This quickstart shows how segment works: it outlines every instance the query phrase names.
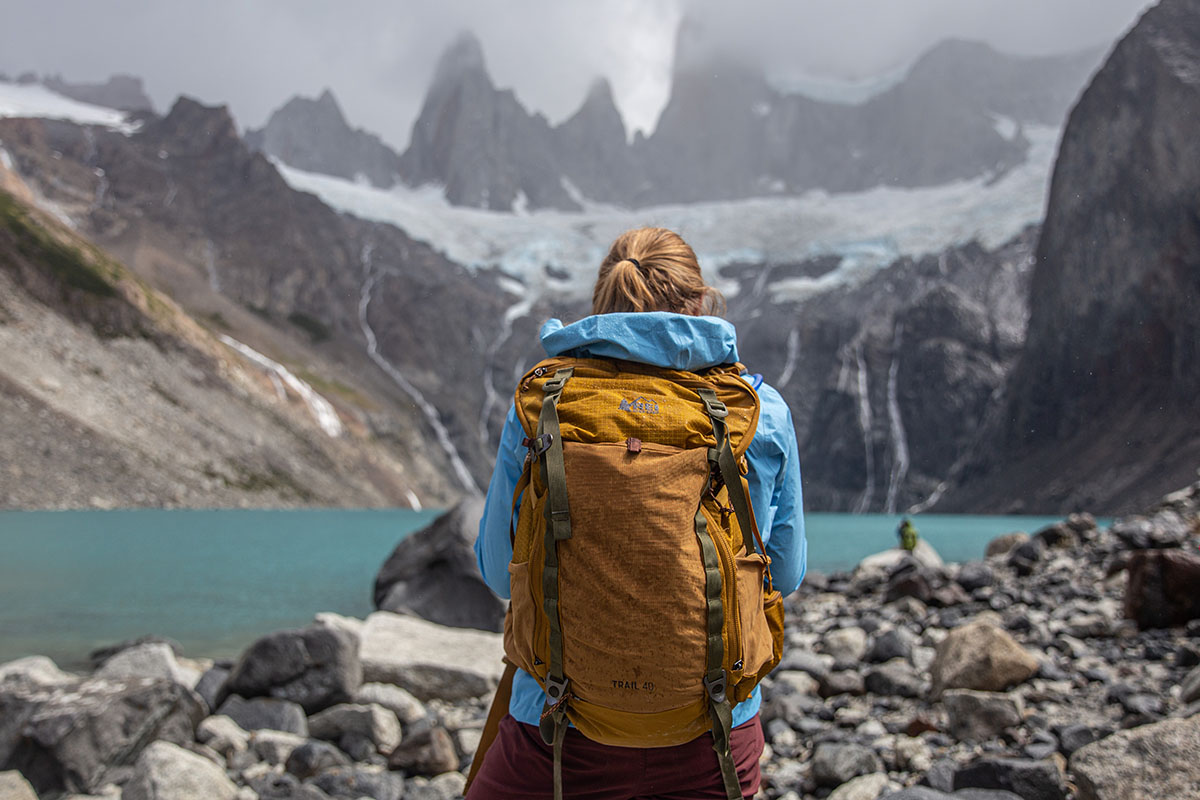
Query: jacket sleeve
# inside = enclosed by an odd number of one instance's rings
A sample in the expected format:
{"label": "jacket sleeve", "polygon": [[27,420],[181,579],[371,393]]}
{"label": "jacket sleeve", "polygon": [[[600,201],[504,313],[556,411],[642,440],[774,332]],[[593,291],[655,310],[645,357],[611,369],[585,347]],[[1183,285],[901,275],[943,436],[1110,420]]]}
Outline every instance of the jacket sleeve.
{"label": "jacket sleeve", "polygon": [[772,562],[770,567],[775,588],[785,596],[796,590],[802,581],[806,570],[807,548],[803,515],[801,480],[797,440],[789,408],[775,389],[763,383],[758,389],[761,405],[759,426],[748,452],[750,469],[747,477],[757,520]]}
{"label": "jacket sleeve", "polygon": [[498,596],[506,599],[510,597],[508,565],[512,557],[512,544],[510,538],[510,528],[513,494],[520,477],[525,449],[521,445],[524,434],[516,416],[515,407],[510,406],[502,431],[495,464],[485,501],[479,532],[475,545],[475,551],[483,579]]}

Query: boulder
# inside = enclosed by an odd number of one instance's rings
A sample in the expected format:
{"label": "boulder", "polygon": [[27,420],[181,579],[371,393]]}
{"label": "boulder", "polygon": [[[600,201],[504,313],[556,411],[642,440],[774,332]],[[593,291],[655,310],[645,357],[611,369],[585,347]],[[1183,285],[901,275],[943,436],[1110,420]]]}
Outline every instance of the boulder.
{"label": "boulder", "polygon": [[986,547],[985,552],[985,558],[992,558],[1009,554],[1012,550],[1030,540],[1029,534],[1024,532],[1014,532],[999,536],[991,540]]}
{"label": "boulder", "polygon": [[413,617],[378,611],[367,618],[360,650],[364,680],[392,684],[405,689],[423,701],[435,698],[453,702],[484,695],[494,690],[503,671],[503,648],[501,635],[482,631],[444,627]]}
{"label": "boulder", "polygon": [[19,771],[0,771],[0,800],[38,800],[36,793]]}
{"label": "boulder", "polygon": [[864,687],[870,693],[883,696],[917,698],[922,695],[923,681],[910,664],[903,659],[897,658],[873,668],[866,673],[864,680]]}
{"label": "boulder", "polygon": [[255,641],[241,656],[228,677],[222,690],[222,695],[237,694],[245,697],[268,696],[298,703],[308,713],[314,713],[335,704],[349,702],[362,682],[362,670],[359,655],[360,641],[347,629],[321,624],[315,624],[303,629],[274,632]]}
{"label": "boulder", "polygon": [[0,665],[0,684],[9,683],[15,688],[17,684],[27,687],[52,687],[75,683],[82,680],[80,676],[63,671],[50,658],[43,656],[30,656]]}
{"label": "boulder", "polygon": [[399,800],[404,792],[404,781],[401,776],[381,768],[356,765],[345,767],[335,767],[325,770],[312,780],[311,784],[334,798],[345,798],[349,800],[359,800],[364,797],[374,800]]}
{"label": "boulder", "polygon": [[1184,624],[1193,619],[1200,619],[1200,593],[1195,588],[1200,585],[1200,555],[1176,549],[1162,550],[1140,550],[1132,554],[1128,562],[1124,612],[1126,617],[1135,620],[1141,629],[1170,627]]}
{"label": "boulder", "polygon": [[377,751],[384,754],[390,753],[401,740],[401,727],[395,713],[379,705],[340,704],[308,718],[309,732],[312,737],[340,743],[347,734],[357,734],[369,740]]}
{"label": "boulder", "polygon": [[305,737],[309,734],[307,720],[302,707],[289,701],[271,698],[255,698],[248,700],[238,695],[232,695],[218,708],[218,714],[228,716],[245,731],[268,730],[282,731]]}
{"label": "boulder", "polygon": [[821,697],[828,698],[843,694],[847,694],[855,696],[862,696],[866,690],[864,679],[861,674],[853,670],[843,670],[845,671],[831,672],[819,681],[819,693]]}
{"label": "boulder", "polygon": [[419,732],[404,739],[392,752],[388,762],[389,768],[404,771],[408,774],[432,776],[459,769],[459,760],[452,739],[447,731],[441,727],[434,727]]}
{"label": "boulder", "polygon": [[1111,527],[1111,531],[1128,549],[1139,550],[1180,547],[1192,532],[1190,523],[1174,509],[1161,509],[1151,517],[1135,516],[1125,517],[1114,521]]}
{"label": "boulder", "polygon": [[1181,692],[1180,699],[1185,705],[1200,700],[1200,667],[1198,667],[1187,674],[1181,683]]}
{"label": "boulder", "polygon": [[812,758],[812,776],[818,786],[837,787],[860,775],[882,772],[882,763],[873,750],[860,744],[823,742],[816,745]]}
{"label": "boulder", "polygon": [[933,695],[938,697],[944,690],[958,688],[985,691],[999,691],[1027,680],[1038,671],[1039,663],[1035,657],[1019,645],[1009,634],[987,621],[976,621],[952,630],[938,645],[931,671]]}
{"label": "boulder", "polygon": [[146,744],[156,738],[182,745],[193,741],[195,729],[205,712],[201,699],[187,688],[171,681],[147,679],[91,680],[47,688],[32,687],[14,679],[0,684],[0,769],[19,769],[40,795],[61,792],[90,793],[119,778],[125,777]]}
{"label": "boulder", "polygon": [[410,724],[426,716],[426,710],[421,702],[409,692],[397,686],[381,683],[364,683],[356,693],[353,702],[359,704],[377,704],[392,711],[403,725]]}
{"label": "boulder", "polygon": [[955,580],[965,591],[971,591],[991,585],[995,582],[995,572],[987,563],[976,561],[965,563],[961,566]]}
{"label": "boulder", "polygon": [[1200,786],[1200,715],[1185,719],[1170,719],[1115,733],[1077,750],[1070,758],[1070,768],[1078,788],[1077,800],[1124,800],[1141,797],[1163,798],[1192,797]]}
{"label": "boulder", "polygon": [[827,800],[876,800],[889,783],[889,779],[887,773],[873,773],[855,778],[843,784],[837,788],[828,796]]}
{"label": "boulder", "polygon": [[861,661],[866,651],[868,642],[866,632],[860,627],[849,627],[830,631],[823,636],[822,641],[825,652],[834,659],[835,663],[842,664],[852,664]]}
{"label": "boulder", "polygon": [[196,739],[227,759],[235,753],[243,752],[249,750],[250,733],[244,729],[231,718],[224,715],[214,715],[204,719],[198,726],[196,732]]}
{"label": "boulder", "polygon": [[898,791],[885,794],[881,796],[880,800],[955,800],[952,796],[946,793],[930,788],[922,786],[912,786]]}
{"label": "boulder", "polygon": [[797,647],[786,647],[778,670],[793,670],[806,672],[815,679],[820,680],[828,674],[833,665],[833,659],[826,655],[819,655],[805,648]]}
{"label": "boulder", "polygon": [[343,752],[327,742],[311,740],[294,748],[285,760],[285,771],[301,780],[310,778],[331,767],[346,767],[351,765],[350,758]]}
{"label": "boulder", "polygon": [[375,581],[374,600],[378,610],[414,615],[441,625],[501,632],[507,603],[496,596],[482,579],[474,549],[483,507],[483,498],[472,497],[461,502],[427,527],[410,535],[401,541],[380,569]]}
{"label": "boulder", "polygon": [[884,551],[868,556],[858,563],[855,569],[855,579],[870,574],[886,575],[896,568],[899,564],[909,558],[913,559],[922,566],[940,570],[946,565],[935,549],[925,539],[919,539],[917,546],[912,553],[898,548]]}
{"label": "boulder", "polygon": [[147,642],[123,649],[110,656],[96,672],[95,676],[101,678],[154,678],[170,680],[192,689],[196,687],[202,674],[194,669],[180,664],[172,647],[164,642]]}
{"label": "boulder", "polygon": [[873,640],[869,649],[864,657],[867,662],[874,663],[882,663],[896,658],[907,659],[912,655],[912,650],[917,641],[917,637],[905,628],[893,628],[878,634]]}
{"label": "boulder", "polygon": [[202,673],[194,688],[196,692],[205,702],[210,712],[215,711],[219,705],[219,699],[222,695],[223,688],[230,673],[229,669],[222,667],[214,666]]}
{"label": "boulder", "polygon": [[979,742],[994,738],[1007,730],[1020,724],[1023,718],[1023,704],[1019,695],[965,690],[948,690],[941,696],[948,715],[948,732],[958,740]]}
{"label": "boulder", "polygon": [[182,650],[178,642],[170,639],[154,635],[146,635],[93,650],[89,655],[89,660],[93,671],[99,670],[114,656],[128,649],[134,648],[149,644],[159,644],[168,648],[175,657],[181,656]]}
{"label": "boulder", "polygon": [[165,741],[155,741],[148,745],[138,758],[132,777],[122,790],[122,800],[234,800],[238,793],[237,787],[226,775],[223,769],[209,760],[188,750]]}
{"label": "boulder", "polygon": [[1078,750],[1092,743],[1109,735],[1113,732],[1111,728],[1103,728],[1082,724],[1076,724],[1063,727],[1058,732],[1061,753],[1069,757]]}
{"label": "boulder", "polygon": [[1066,800],[1067,795],[1064,777],[1058,765],[1052,760],[1038,760],[1007,758],[983,758],[956,770],[954,778],[955,798],[960,790],[971,788],[1011,791],[1023,800]]}
{"label": "boulder", "polygon": [[269,765],[283,766],[297,748],[303,746],[308,740],[303,736],[286,732],[267,729],[253,731],[250,740],[251,746],[256,754]]}
{"label": "boulder", "polygon": [[463,795],[465,787],[465,776],[457,772],[447,772],[429,779],[418,777],[406,783],[405,792],[405,800],[456,800]]}

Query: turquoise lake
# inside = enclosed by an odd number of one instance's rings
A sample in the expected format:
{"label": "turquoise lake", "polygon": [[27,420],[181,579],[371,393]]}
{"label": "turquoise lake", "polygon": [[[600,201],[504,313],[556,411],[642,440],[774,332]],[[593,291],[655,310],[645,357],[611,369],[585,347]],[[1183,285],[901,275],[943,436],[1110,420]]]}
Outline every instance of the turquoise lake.
{"label": "turquoise lake", "polygon": [[[437,511],[225,511],[139,510],[121,511],[0,512],[0,663],[29,654],[49,655],[62,666],[79,666],[93,648],[146,634],[165,636],[180,642],[186,656],[232,657],[257,636],[279,629],[305,625],[321,610],[362,617],[371,612],[374,575],[398,542],[436,517]],[[809,568],[826,572],[850,568],[866,555],[894,546],[899,515],[808,514]],[[988,540],[1015,530],[1033,532],[1059,518],[923,515],[913,518],[921,533],[948,562],[981,558]]]}

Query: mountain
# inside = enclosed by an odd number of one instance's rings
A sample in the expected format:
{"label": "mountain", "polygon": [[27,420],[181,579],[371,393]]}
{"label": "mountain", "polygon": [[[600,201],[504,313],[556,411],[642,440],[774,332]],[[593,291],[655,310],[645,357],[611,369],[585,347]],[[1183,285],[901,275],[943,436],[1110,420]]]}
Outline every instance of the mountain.
{"label": "mountain", "polygon": [[626,206],[640,178],[628,152],[626,130],[607,79],[598,79],[592,85],[581,107],[553,131],[556,160],[567,180],[584,196],[592,200]]}
{"label": "mountain", "polygon": [[481,46],[476,38],[466,33],[455,40],[441,58],[432,83],[413,129],[410,144],[400,160],[403,179],[411,185],[435,183],[444,187],[445,196],[451,203],[502,211],[523,207],[579,210],[579,206],[564,186],[561,172],[551,154],[555,151],[550,125],[542,115],[527,113],[511,90],[497,90],[486,69]]}
{"label": "mountain", "polygon": [[134,76],[120,74],[112,76],[102,83],[73,83],[65,81],[59,76],[46,76],[42,82],[47,88],[63,96],[83,102],[122,111],[136,112],[141,111],[154,111],[153,103],[146,94],[142,80]]}
{"label": "mountain", "polygon": [[1167,486],[1192,480],[1200,460],[1200,371],[1200,314],[1200,213],[1195,190],[1200,184],[1200,138],[1195,135],[1200,114],[1200,0],[1165,0],[1148,11],[1116,48],[1074,108],[1063,135],[1031,287],[1031,306],[1026,347],[1008,382],[1005,409],[992,436],[973,463],[955,506],[965,508],[1086,507],[1094,503],[1118,511],[1144,506]]}
{"label": "mountain", "polygon": [[[278,365],[266,370],[260,356],[247,358],[218,333],[213,319],[198,319],[62,222],[38,210],[34,191],[12,171],[0,165],[0,408],[0,456],[4,464],[0,490],[0,508],[39,508],[165,506],[364,506],[409,504],[413,480],[400,460],[368,435],[355,418],[355,402],[341,396],[321,407],[309,383]],[[23,132],[36,138],[38,123],[19,125],[4,121],[6,145]],[[309,360],[309,382],[331,372]]]}
{"label": "mountain", "polygon": [[331,91],[326,90],[315,100],[296,96],[272,114],[264,128],[246,132],[246,142],[251,148],[276,158],[296,168],[354,180],[364,178],[376,187],[388,188],[396,183],[400,172],[400,156],[373,134],[351,128]]}

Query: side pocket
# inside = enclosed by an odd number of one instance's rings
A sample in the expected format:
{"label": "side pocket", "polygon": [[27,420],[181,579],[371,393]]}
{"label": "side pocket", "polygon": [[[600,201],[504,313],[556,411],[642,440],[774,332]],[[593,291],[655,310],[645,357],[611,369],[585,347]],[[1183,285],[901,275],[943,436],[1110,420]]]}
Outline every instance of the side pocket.
{"label": "side pocket", "polygon": [[535,637],[537,608],[531,592],[528,561],[524,563],[509,563],[511,601],[505,619],[503,643],[506,657],[517,666],[531,674],[537,674],[535,667]]}
{"label": "side pocket", "polygon": [[766,565],[766,557],[757,553],[737,557],[737,587],[743,642],[743,676],[757,676],[772,661],[774,654],[772,635],[764,605],[764,580]]}

